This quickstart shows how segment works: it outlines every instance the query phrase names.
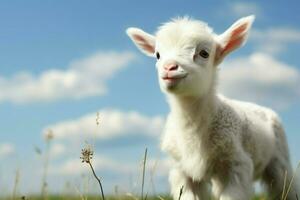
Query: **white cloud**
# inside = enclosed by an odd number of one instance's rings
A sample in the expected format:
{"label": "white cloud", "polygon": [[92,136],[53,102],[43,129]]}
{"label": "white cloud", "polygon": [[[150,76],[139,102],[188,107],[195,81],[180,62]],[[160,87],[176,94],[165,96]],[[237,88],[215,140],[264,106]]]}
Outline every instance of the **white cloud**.
{"label": "white cloud", "polygon": [[256,16],[261,14],[261,10],[259,6],[256,3],[252,2],[237,2],[230,4],[231,8],[233,14],[237,16],[242,17],[249,15],[255,14]]}
{"label": "white cloud", "polygon": [[163,158],[151,158],[147,160],[147,167],[150,171],[151,174],[153,172],[154,175],[160,177],[167,176],[172,166],[174,166],[174,162],[171,157],[167,157]]}
{"label": "white cloud", "polygon": [[277,27],[275,28],[271,28],[263,30],[260,30],[256,29],[252,30],[250,36],[250,40],[254,42],[258,46],[258,50],[261,51],[272,54],[274,54],[282,52],[286,49],[287,45],[291,44],[300,43],[300,30],[292,28],[281,27]]}
{"label": "white cloud", "polygon": [[53,143],[55,144],[51,145],[51,147],[49,151],[50,157],[52,158],[56,158],[61,156],[65,154],[66,152],[66,148],[63,144],[57,143]]}
{"label": "white cloud", "polygon": [[[163,117],[159,116],[147,116],[134,111],[124,112],[117,110],[106,109],[99,111],[100,121],[99,128],[96,124],[96,112],[85,115],[79,118],[67,121],[63,121],[46,127],[45,130],[52,129],[54,136],[53,145],[49,153],[57,151],[53,149],[63,149],[63,151],[59,151],[59,153],[63,152],[63,157],[60,157],[59,162],[51,162],[49,169],[50,176],[69,177],[77,177],[82,174],[90,174],[89,166],[85,163],[82,163],[79,157],[78,146],[81,146],[85,140],[96,139],[111,139],[135,133],[147,135],[151,137],[157,137],[161,133],[164,121]],[[140,181],[141,165],[141,160],[132,159],[128,154],[130,159],[118,159],[118,157],[112,156],[110,153],[96,152],[92,160],[94,168],[103,176],[104,180],[111,175],[116,177],[112,183],[104,182],[112,187],[116,184],[127,185],[125,191],[129,191],[128,189],[130,184],[134,184],[135,180]],[[168,165],[166,161],[159,158],[154,175],[159,181],[158,177],[165,177],[168,172],[167,170]],[[150,156],[147,160],[147,173],[149,173],[154,164],[155,159]],[[57,141],[59,143],[58,147],[53,147],[57,145]],[[119,155],[123,155],[121,151]]]}
{"label": "white cloud", "polygon": [[[126,163],[121,163],[115,160],[113,160],[109,158],[101,156],[94,156],[92,159],[92,164],[95,170],[109,170],[116,173],[127,173],[131,172],[134,167],[133,162],[132,164]],[[51,174],[72,175],[77,175],[81,174],[90,170],[88,165],[86,163],[82,163],[80,159],[78,158],[70,158],[60,164],[60,165],[55,166],[51,166],[50,171]]]}
{"label": "white cloud", "polygon": [[96,125],[96,113],[91,113],[81,117],[77,119],[60,122],[56,124],[50,125],[44,129],[46,130],[50,129],[53,130],[54,136],[57,139],[65,139],[67,138],[71,140],[81,138],[92,138],[105,139],[114,138],[122,135],[134,133],[148,134],[149,135],[156,136],[160,134],[163,126],[163,118],[160,116],[149,117],[133,111],[129,112],[123,112],[116,110],[100,110],[100,125],[98,128]]}
{"label": "white cloud", "polygon": [[42,101],[49,101],[66,98],[81,98],[85,97],[105,94],[107,92],[106,81],[114,76],[119,71],[128,65],[132,61],[135,59],[134,54],[129,52],[98,52],[88,57],[73,61],[66,70],[50,69],[38,75],[37,76],[29,72],[20,72],[9,78],[3,77],[0,76],[0,102],[9,101],[16,103],[20,103]]}
{"label": "white cloud", "polygon": [[[103,170],[107,170],[115,174],[123,174],[124,177],[131,175],[139,176],[142,171],[142,159],[140,162],[136,162],[122,161],[103,156],[96,156],[98,155],[92,157],[92,164],[95,170],[99,171]],[[49,172],[52,174],[66,175],[68,176],[79,175],[86,172],[89,172],[89,167],[86,163],[82,163],[79,158],[68,158],[63,162],[58,165],[51,165]],[[168,158],[160,158],[149,157],[146,162],[146,167],[147,173],[152,174],[156,177],[162,177],[167,175],[171,166],[173,161]]]}
{"label": "white cloud", "polygon": [[275,59],[269,55],[261,53],[255,53],[248,57],[236,59],[230,61],[224,62],[221,67],[219,85],[220,91],[226,95],[239,99],[252,101],[267,105],[277,109],[283,109],[289,106],[300,98],[300,91],[299,87],[300,83],[300,72],[294,67],[290,66]]}
{"label": "white cloud", "polygon": [[[125,193],[130,192],[137,193],[140,191],[142,176],[142,160],[138,161],[126,161],[117,159],[113,159],[109,157],[95,156],[92,161],[93,166],[96,172],[101,178],[104,182],[107,192],[111,191],[118,184],[121,193]],[[167,178],[171,164],[170,160],[165,158],[161,159],[151,157],[148,158],[146,163],[145,186],[146,189],[149,193],[150,187],[154,190],[154,186],[157,187],[157,191],[162,192],[166,192]],[[66,159],[58,164],[49,166],[49,173],[51,177],[64,177],[66,180],[68,176],[74,178],[81,176],[80,180],[82,180],[82,177],[87,175],[91,176],[90,168],[87,163],[82,163],[79,157],[72,158]],[[92,192],[94,187],[91,187]]]}
{"label": "white cloud", "polygon": [[4,143],[0,144],[0,158],[3,158],[8,156],[15,152],[15,148],[14,145],[13,145],[9,143]]}

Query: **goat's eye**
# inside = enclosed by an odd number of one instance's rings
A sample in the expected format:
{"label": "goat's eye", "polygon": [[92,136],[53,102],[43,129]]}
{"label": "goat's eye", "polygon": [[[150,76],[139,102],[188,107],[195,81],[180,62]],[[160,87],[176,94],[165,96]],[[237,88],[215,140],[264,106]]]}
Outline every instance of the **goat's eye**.
{"label": "goat's eye", "polygon": [[209,53],[205,50],[201,50],[199,53],[200,56],[204,58],[208,58],[209,57]]}
{"label": "goat's eye", "polygon": [[158,61],[160,59],[160,55],[159,52],[156,52],[156,57]]}

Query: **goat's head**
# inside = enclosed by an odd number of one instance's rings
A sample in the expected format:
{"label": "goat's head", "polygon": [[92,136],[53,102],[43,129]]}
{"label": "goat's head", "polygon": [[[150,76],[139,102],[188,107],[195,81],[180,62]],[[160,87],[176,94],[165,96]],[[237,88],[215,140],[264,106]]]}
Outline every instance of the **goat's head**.
{"label": "goat's head", "polygon": [[128,28],[127,33],[138,48],[144,53],[149,56],[156,57],[157,60],[156,65],[158,72],[159,81],[162,91],[172,94],[187,96],[200,96],[204,95],[213,88],[217,69],[217,65],[221,62],[226,55],[243,44],[247,37],[249,30],[254,19],[254,16],[248,16],[237,21],[227,30],[223,34],[219,35],[215,34],[205,23],[187,18],[179,18],[167,23],[160,27],[155,35],[149,34],[138,28]]}

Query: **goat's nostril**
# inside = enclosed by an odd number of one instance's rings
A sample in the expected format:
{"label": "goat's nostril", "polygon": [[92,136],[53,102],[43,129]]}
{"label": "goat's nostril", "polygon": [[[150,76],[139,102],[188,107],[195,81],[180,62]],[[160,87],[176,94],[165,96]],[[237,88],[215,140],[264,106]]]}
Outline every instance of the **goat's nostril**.
{"label": "goat's nostril", "polygon": [[169,71],[173,71],[178,69],[178,65],[174,65],[170,67]]}
{"label": "goat's nostril", "polygon": [[170,64],[172,65],[168,64],[170,65],[165,65],[164,68],[165,70],[170,71],[174,71],[178,69],[178,65],[176,64]]}

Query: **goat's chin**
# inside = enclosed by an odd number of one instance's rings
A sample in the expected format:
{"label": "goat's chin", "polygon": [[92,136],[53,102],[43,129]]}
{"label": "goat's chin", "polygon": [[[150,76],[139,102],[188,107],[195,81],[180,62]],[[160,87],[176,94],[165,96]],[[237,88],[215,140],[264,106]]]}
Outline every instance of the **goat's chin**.
{"label": "goat's chin", "polygon": [[199,97],[203,96],[207,94],[207,89],[205,88],[197,87],[196,88],[194,84],[189,84],[189,81],[185,80],[181,80],[181,81],[169,83],[163,82],[160,83],[160,87],[162,92],[168,95],[180,97],[188,97],[186,96],[193,97]]}
{"label": "goat's chin", "polygon": [[176,80],[161,80],[160,85],[161,90],[166,93],[174,93],[176,94],[181,92],[182,91],[183,81],[182,79],[178,79]]}
{"label": "goat's chin", "polygon": [[189,88],[184,81],[181,81],[181,82],[169,84],[165,84],[160,86],[163,93],[174,96],[174,95],[178,97],[185,96],[189,96],[193,94],[193,92],[191,92]]}

